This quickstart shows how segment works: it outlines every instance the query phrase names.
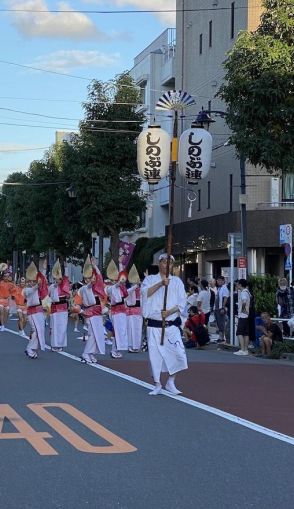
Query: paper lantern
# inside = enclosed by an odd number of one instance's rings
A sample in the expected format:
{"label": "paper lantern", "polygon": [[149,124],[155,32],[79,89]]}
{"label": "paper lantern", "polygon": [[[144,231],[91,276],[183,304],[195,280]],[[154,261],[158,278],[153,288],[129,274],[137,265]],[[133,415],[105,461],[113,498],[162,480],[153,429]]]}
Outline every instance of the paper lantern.
{"label": "paper lantern", "polygon": [[182,176],[185,177],[190,184],[194,184],[207,176],[210,169],[212,149],[212,137],[208,131],[200,127],[192,127],[183,132],[180,138],[179,149],[179,171]]}
{"label": "paper lantern", "polygon": [[159,126],[155,125],[149,127],[141,132],[138,138],[137,145],[137,161],[139,174],[150,184],[156,184],[167,175],[169,170],[171,149],[170,145],[171,141],[169,134]]}

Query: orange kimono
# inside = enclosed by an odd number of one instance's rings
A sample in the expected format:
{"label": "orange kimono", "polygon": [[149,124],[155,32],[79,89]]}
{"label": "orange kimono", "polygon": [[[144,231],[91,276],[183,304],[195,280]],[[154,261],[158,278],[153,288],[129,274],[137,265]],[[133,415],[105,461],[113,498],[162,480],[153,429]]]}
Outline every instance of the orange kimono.
{"label": "orange kimono", "polygon": [[7,308],[9,308],[9,298],[12,294],[14,286],[14,284],[12,283],[7,281],[1,280],[0,283],[0,306]]}
{"label": "orange kimono", "polygon": [[19,286],[16,286],[13,288],[12,295],[14,298],[17,309],[17,310],[26,311],[27,309],[25,297],[23,293],[23,288]]}

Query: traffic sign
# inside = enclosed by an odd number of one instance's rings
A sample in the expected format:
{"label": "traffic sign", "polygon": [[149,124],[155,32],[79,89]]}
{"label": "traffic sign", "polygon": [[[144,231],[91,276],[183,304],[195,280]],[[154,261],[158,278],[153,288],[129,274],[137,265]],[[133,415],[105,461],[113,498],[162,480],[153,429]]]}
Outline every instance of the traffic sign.
{"label": "traffic sign", "polygon": [[283,224],[285,225],[280,225],[280,245],[287,244],[291,244],[292,246],[292,225],[290,224]]}
{"label": "traffic sign", "polygon": [[[242,254],[242,234],[239,232],[235,232],[233,233],[229,233],[228,236],[228,241],[229,245],[228,246],[228,250],[229,256],[234,256],[234,258],[239,258]],[[232,252],[231,244],[235,245],[234,246],[234,252]]]}
{"label": "traffic sign", "polygon": [[237,267],[240,269],[246,269],[247,267],[247,257],[243,256],[239,257],[238,256],[237,263]]}

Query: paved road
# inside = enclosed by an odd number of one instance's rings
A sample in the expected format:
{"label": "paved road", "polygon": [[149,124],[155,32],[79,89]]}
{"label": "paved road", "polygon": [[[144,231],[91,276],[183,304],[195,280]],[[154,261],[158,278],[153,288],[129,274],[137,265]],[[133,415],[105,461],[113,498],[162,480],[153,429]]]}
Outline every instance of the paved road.
{"label": "paved road", "polygon": [[[293,445],[246,428],[171,397],[149,397],[147,387],[135,384],[111,374],[80,363],[63,355],[45,352],[34,362],[24,356],[25,340],[5,331],[0,334],[1,355],[0,360],[1,415],[4,419],[0,437],[1,457],[0,498],[1,508],[62,509],[110,509],[117,508],[130,509],[177,508],[240,509],[255,508],[262,509],[293,508],[294,489],[290,474],[294,467]],[[130,357],[129,369],[142,369],[148,372],[144,355]],[[224,363],[212,362],[211,366],[217,368],[222,365],[224,381],[227,375],[225,370],[237,365],[232,361]],[[71,352],[81,352],[80,340],[70,339]],[[123,363],[104,359],[103,363],[122,370]],[[190,363],[199,368],[206,365],[202,363]],[[59,406],[43,406],[52,402]],[[270,368],[261,362],[261,369]],[[290,371],[290,366],[280,366]],[[217,395],[219,387],[213,386]],[[25,429],[29,424],[34,430]]]}

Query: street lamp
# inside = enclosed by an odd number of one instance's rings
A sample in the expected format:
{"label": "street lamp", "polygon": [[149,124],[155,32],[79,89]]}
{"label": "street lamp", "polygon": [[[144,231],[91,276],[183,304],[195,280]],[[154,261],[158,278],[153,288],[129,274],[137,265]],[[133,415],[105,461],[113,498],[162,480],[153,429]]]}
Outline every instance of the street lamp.
{"label": "street lamp", "polygon": [[[241,189],[240,197],[241,223],[242,251],[241,252],[242,256],[247,258],[247,221],[246,198],[246,173],[245,158],[242,153],[240,156],[240,191]],[[198,113],[196,121],[203,125],[209,126],[210,123],[215,121],[211,119],[210,114],[213,114],[222,118],[226,118],[228,113],[220,110],[203,110]],[[228,142],[225,143],[228,144]]]}
{"label": "street lamp", "polygon": [[[138,165],[138,170],[143,179],[150,184],[158,183],[169,171],[169,185],[170,189],[169,206],[169,220],[167,242],[167,258],[166,277],[169,277],[173,235],[176,170],[178,159],[178,112],[184,108],[195,104],[194,100],[187,92],[174,90],[167,92],[161,96],[156,105],[156,109],[164,111],[169,110],[174,111],[173,136],[171,144],[169,134],[158,126],[150,126],[141,132],[138,138],[138,155],[137,159]],[[212,136],[199,125],[192,124],[191,128],[185,131],[182,135],[180,141],[179,153],[180,157],[179,165],[180,173],[188,179],[189,183],[195,183],[207,175],[210,167],[210,162],[212,143]],[[163,310],[166,310],[168,286],[165,287]],[[163,319],[161,342],[163,345],[165,326],[165,320]]]}

